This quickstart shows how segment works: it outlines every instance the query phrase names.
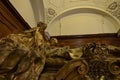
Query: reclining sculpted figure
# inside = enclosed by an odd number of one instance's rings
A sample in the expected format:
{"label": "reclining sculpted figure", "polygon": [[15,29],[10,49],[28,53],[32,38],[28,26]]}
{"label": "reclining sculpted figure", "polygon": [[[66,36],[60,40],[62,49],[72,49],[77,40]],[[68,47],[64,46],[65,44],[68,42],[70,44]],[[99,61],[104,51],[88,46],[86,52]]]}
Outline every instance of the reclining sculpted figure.
{"label": "reclining sculpted figure", "polygon": [[46,36],[44,31],[46,27],[47,26],[43,23],[39,23],[38,26],[40,26],[23,32],[19,34],[12,34],[0,39],[0,80],[120,80],[120,58],[119,60],[120,54],[120,48],[113,46],[111,46],[99,45],[95,43],[91,43],[79,48],[71,49],[67,46],[61,47],[54,46],[57,42],[57,40],[53,38],[50,41]]}

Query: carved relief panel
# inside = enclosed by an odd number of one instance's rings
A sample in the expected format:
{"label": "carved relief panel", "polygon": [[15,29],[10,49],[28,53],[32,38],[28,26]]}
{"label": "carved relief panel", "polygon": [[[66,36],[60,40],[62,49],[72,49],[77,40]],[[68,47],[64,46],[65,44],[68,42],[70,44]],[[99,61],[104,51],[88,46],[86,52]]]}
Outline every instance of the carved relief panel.
{"label": "carved relief panel", "polygon": [[[67,10],[65,9],[70,9],[71,8],[83,6],[83,7],[86,6],[91,6],[100,8],[109,12],[113,15],[119,19],[119,15],[120,13],[119,9],[120,5],[120,1],[118,0],[56,0],[58,1],[54,0],[44,0],[43,3],[44,1],[45,15],[45,19],[48,24],[56,15],[57,17],[57,14],[62,13],[60,12]],[[116,7],[116,9],[113,8]]]}

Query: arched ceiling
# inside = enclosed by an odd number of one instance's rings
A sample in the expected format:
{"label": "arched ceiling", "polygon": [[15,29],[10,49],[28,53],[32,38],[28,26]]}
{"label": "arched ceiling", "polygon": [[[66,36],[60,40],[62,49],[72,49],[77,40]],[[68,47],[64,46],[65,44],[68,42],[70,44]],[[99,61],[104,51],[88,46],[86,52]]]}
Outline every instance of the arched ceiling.
{"label": "arched ceiling", "polygon": [[120,19],[119,15],[120,17],[120,8],[119,10],[120,6],[120,0],[43,0],[44,7],[45,13],[44,11],[45,17],[45,22],[48,23],[56,16],[61,12],[66,10],[67,9],[75,7],[86,6],[90,6],[100,8],[105,10],[109,12],[113,15],[117,17],[119,19]]}
{"label": "arched ceiling", "polygon": [[[55,21],[55,25],[53,25],[51,26],[56,26],[61,27],[61,24],[60,23],[56,18],[62,16],[59,14],[63,13],[63,14],[67,12],[67,11],[71,9],[75,9],[79,7],[83,7],[84,8],[85,6],[97,8],[102,10],[106,13],[110,14],[112,18],[113,16],[118,23],[120,19],[120,0],[34,0],[38,2],[36,3],[31,3],[34,5],[32,5],[34,9],[37,9],[36,12],[34,11],[36,13],[40,15],[35,15],[36,19],[37,17],[38,22],[41,21],[42,21],[48,24],[48,26],[49,24],[50,26],[53,21]],[[34,8],[34,6],[39,6],[36,8]],[[41,7],[38,5],[42,5]],[[59,31],[57,27],[56,30],[58,30]],[[104,16],[106,15],[101,15]],[[70,15],[69,13],[68,15]],[[59,24],[57,23],[59,22]]]}
{"label": "arched ceiling", "polygon": [[110,13],[114,16],[120,20],[120,0],[30,0],[32,5],[35,17],[37,22],[42,21],[46,23],[48,23],[55,17],[60,13],[67,10],[67,9],[79,7],[85,6],[89,6],[93,7],[100,8]]}

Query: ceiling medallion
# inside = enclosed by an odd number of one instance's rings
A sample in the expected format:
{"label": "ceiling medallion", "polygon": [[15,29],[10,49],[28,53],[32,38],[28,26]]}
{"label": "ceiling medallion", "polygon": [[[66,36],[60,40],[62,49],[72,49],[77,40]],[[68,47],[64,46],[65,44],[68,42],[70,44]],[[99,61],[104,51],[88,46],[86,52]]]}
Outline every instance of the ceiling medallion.
{"label": "ceiling medallion", "polygon": [[48,13],[51,15],[55,15],[55,13],[56,13],[54,9],[50,8],[48,8]]}

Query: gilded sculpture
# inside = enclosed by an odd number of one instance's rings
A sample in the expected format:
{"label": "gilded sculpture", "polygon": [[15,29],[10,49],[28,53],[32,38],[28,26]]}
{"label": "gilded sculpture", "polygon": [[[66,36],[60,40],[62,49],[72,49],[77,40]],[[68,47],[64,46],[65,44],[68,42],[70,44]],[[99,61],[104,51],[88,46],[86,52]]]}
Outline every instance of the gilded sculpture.
{"label": "gilded sculpture", "polygon": [[71,50],[69,46],[59,47],[54,44],[58,43],[57,39],[54,38],[50,39],[46,36],[44,30],[46,29],[47,25],[43,23],[39,23],[37,27],[23,32],[19,34],[12,34],[0,39],[0,80],[120,80],[120,48],[114,46],[102,44],[102,45],[95,43],[91,43],[87,44],[82,47],[72,49]]}

